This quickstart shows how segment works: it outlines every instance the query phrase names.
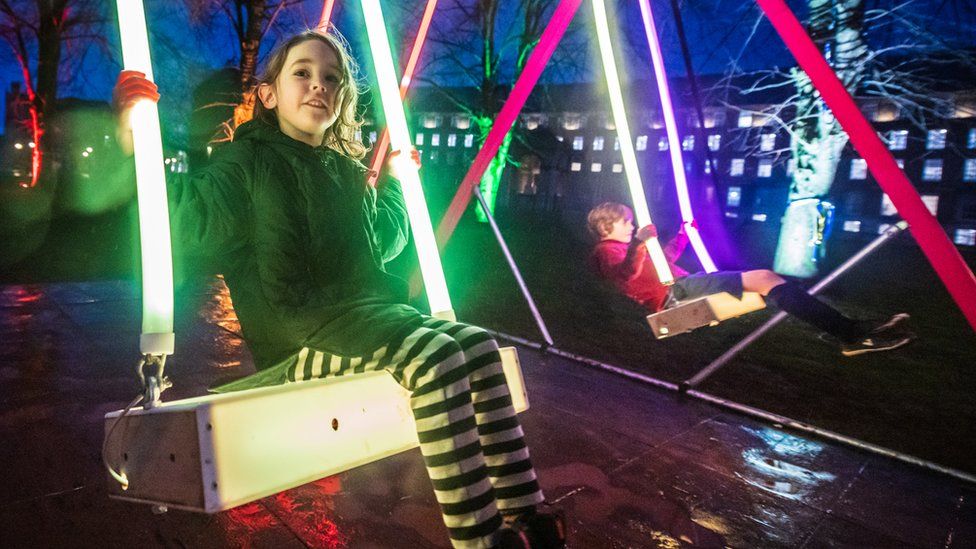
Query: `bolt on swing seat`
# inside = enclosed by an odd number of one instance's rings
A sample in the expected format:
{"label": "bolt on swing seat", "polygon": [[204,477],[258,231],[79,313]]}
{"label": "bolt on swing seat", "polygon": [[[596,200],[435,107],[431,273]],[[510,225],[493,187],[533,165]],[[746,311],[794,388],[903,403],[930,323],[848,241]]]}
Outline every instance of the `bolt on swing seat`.
{"label": "bolt on swing seat", "polygon": [[[417,447],[419,443],[409,402],[410,394],[385,371],[322,379],[166,402],[150,409],[134,408],[120,420],[121,410],[105,414],[105,454],[118,463],[119,472],[129,481],[126,488],[109,476],[108,496],[115,499],[198,512],[215,513]],[[500,349],[503,368],[517,413],[529,408],[516,350],[510,346]]]}
{"label": "bolt on swing seat", "polygon": [[758,292],[744,292],[741,300],[725,291],[678,303],[671,307],[647,316],[647,320],[657,340],[688,332],[704,326],[714,326],[725,320],[765,308],[765,301]]}

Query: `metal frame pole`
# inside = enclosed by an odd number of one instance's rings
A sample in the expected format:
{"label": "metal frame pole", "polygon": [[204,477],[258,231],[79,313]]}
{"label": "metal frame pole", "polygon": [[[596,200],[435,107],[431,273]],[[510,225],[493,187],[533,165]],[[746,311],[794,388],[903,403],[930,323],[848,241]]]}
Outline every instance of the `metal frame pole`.
{"label": "metal frame pole", "polygon": [[479,186],[475,185],[472,189],[475,197],[481,205],[499,245],[529,307],[537,325],[544,339],[549,346],[553,346],[553,341],[545,323],[541,316],[531,295],[511,254],[496,222],[481,191]]}
{"label": "metal frame pole", "polygon": [[[787,313],[780,311],[761,326],[740,341],[692,377],[679,385],[679,390],[684,393],[689,389],[696,386],[728,363],[743,350],[787,317]],[[852,267],[903,231],[909,227],[906,221],[901,221],[890,227],[883,233],[821,280],[807,292],[811,295],[815,295]]]}

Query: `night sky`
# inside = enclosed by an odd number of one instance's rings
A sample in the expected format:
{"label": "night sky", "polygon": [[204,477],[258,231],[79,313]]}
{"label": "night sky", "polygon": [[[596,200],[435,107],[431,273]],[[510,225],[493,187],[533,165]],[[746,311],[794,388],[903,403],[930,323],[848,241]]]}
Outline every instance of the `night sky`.
{"label": "night sky", "polygon": [[[195,84],[216,68],[237,65],[236,40],[227,17],[219,15],[206,25],[194,25],[182,2],[147,1],[156,77],[163,95],[161,109],[181,117],[189,110],[189,94]],[[744,70],[793,65],[791,58],[769,24],[761,19],[756,4],[739,0],[685,0],[682,9],[696,73],[712,74],[725,72],[733,61]],[[120,66],[117,29],[109,23],[104,44],[79,43],[66,47],[59,96],[107,100]],[[976,48],[976,7],[967,0],[917,0],[905,11],[936,38],[958,47]],[[628,59],[631,79],[650,78],[649,59],[636,1],[616,1],[621,28],[619,52]],[[317,22],[322,0],[311,0],[282,12],[263,43],[263,55],[279,39]],[[653,5],[671,76],[684,74],[669,0],[654,0]],[[361,42],[358,2],[337,2],[335,18],[340,31],[345,33],[361,61],[369,57]],[[556,58],[587,49],[592,31],[589,2],[584,2]],[[412,36],[417,21],[400,2],[385,1],[393,40]],[[583,55],[576,71],[564,72],[549,70],[543,76],[543,82],[587,81],[593,78],[592,54]],[[0,44],[0,86],[7,91],[11,82],[22,80],[21,73],[6,44]],[[888,28],[870,37],[877,46],[899,41],[899,31]],[[451,31],[451,24],[435,14],[432,36]],[[439,71],[439,84],[454,85],[464,82],[460,75]],[[869,10],[905,3],[867,0]],[[804,2],[790,1],[802,18]],[[517,2],[512,0],[504,17],[511,17]],[[418,17],[424,3],[418,0],[413,9]],[[438,10],[451,2],[442,0]],[[426,58],[437,53],[429,49]],[[106,16],[114,18],[114,10]]]}

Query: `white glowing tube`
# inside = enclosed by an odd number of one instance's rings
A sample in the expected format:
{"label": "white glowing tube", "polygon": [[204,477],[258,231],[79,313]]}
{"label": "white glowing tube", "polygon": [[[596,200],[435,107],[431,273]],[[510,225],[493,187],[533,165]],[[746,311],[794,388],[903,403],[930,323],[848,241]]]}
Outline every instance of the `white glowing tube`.
{"label": "white glowing tube", "polygon": [[675,186],[684,228],[694,251],[706,272],[715,272],[717,269],[712,260],[697,229],[693,224],[694,216],[691,205],[678,132],[661,50],[649,0],[639,0],[647,38],[655,73],[669,145],[669,149],[675,181]]}
{"label": "white glowing tube", "polygon": [[[174,349],[173,320],[173,278],[170,231],[159,118],[156,103],[143,99],[135,104],[131,111],[130,123],[132,128],[136,170],[141,245],[143,314],[140,350],[143,354],[172,354]],[[142,71],[151,82],[153,77],[143,0],[118,0],[117,5],[124,69]]]}
{"label": "white glowing tube", "polygon": [[440,318],[454,319],[454,315],[417,167],[407,153],[412,147],[399,90],[399,86],[381,8],[378,0],[362,0],[362,7],[382,104],[393,150],[399,150],[404,152],[393,160],[402,184],[413,235],[418,253],[421,272],[424,281],[431,313]]}
{"label": "white glowing tube", "polygon": [[[609,32],[606,10],[603,0],[592,0],[598,40],[607,83],[612,112],[617,132],[625,172],[631,193],[635,218],[639,226],[644,226],[652,223],[640,175],[623,101],[622,92],[616,68]],[[674,280],[669,266],[658,239],[655,237],[647,240],[646,245],[659,279],[664,284],[671,284]]]}

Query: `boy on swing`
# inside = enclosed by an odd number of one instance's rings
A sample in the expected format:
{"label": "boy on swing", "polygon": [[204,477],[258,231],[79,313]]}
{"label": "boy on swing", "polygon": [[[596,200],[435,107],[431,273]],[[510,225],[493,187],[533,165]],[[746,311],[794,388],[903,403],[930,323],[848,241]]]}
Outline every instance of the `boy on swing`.
{"label": "boy on swing", "polygon": [[592,209],[588,215],[588,229],[598,240],[589,258],[590,266],[598,276],[609,281],[620,291],[655,314],[680,302],[724,291],[740,299],[745,291],[756,292],[785,312],[827,333],[839,342],[841,354],[847,356],[894,349],[908,344],[914,336],[903,327],[910,316],[904,313],[895,314],[883,322],[872,323],[851,319],[830,306],[808,294],[804,289],[769,270],[729,271],[689,274],[674,264],[689,243],[683,227],[672,241],[663,248],[675,279],[671,287],[661,284],[644,243],[658,234],[653,224],[642,227],[634,233],[632,210],[623,204],[606,202]]}

